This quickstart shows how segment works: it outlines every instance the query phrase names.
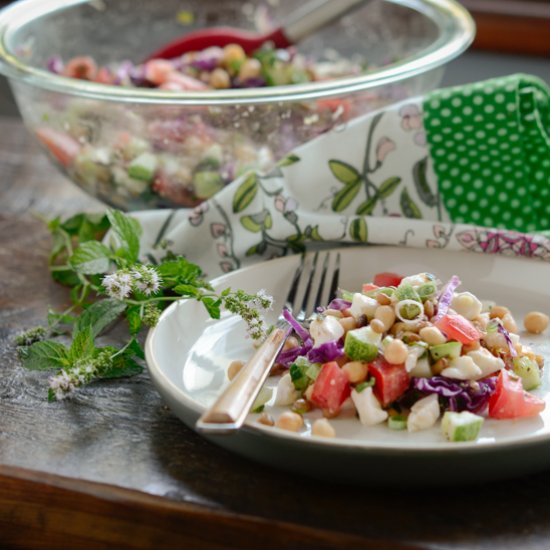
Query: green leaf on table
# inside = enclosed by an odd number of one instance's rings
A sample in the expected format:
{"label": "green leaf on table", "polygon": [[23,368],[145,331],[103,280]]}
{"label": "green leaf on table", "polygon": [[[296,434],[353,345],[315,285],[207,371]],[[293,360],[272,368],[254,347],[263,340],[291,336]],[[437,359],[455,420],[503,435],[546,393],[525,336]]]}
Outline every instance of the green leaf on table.
{"label": "green leaf on table", "polygon": [[413,180],[418,194],[420,198],[427,206],[432,207],[437,206],[437,196],[433,193],[427,180],[427,168],[428,158],[424,157],[415,164],[413,168]]}
{"label": "green leaf on table", "polygon": [[350,223],[349,230],[349,234],[352,240],[359,242],[364,243],[368,242],[368,231],[367,224],[364,218],[356,218]]}
{"label": "green leaf on table", "polygon": [[94,303],[87,307],[78,318],[74,326],[74,330],[75,334],[84,330],[89,327],[94,338],[100,334],[125,311],[126,305],[122,302],[111,298],[107,298]]}
{"label": "green leaf on table", "polygon": [[361,203],[356,210],[356,215],[365,216],[370,215],[373,211],[377,204],[378,199],[378,195],[374,195],[374,196]]}
{"label": "green leaf on table", "polygon": [[59,369],[67,367],[70,363],[69,358],[69,351],[63,344],[50,340],[44,340],[33,344],[29,347],[20,349],[20,356],[24,367],[30,370],[36,370]]}
{"label": "green leaf on table", "polygon": [[62,313],[49,309],[48,311],[47,318],[48,326],[51,327],[54,325],[62,324],[67,325],[72,325],[78,317],[67,313]]}
{"label": "green leaf on table", "polygon": [[252,171],[239,186],[233,197],[233,213],[239,213],[246,209],[253,201],[257,193],[259,187],[257,174]]}
{"label": "green leaf on table", "polygon": [[107,214],[112,230],[117,238],[120,247],[117,251],[117,254],[132,263],[134,263],[138,260],[140,247],[139,241],[142,231],[140,223],[134,219],[117,210],[109,209]]}
{"label": "green leaf on table", "polygon": [[50,274],[53,280],[65,286],[73,287],[79,284],[80,280],[77,274],[74,269],[70,268],[62,269],[56,268],[50,270]]}
{"label": "green leaf on table", "polygon": [[90,240],[99,240],[106,232],[110,227],[110,223],[106,215],[102,213],[79,213],[68,219],[59,226],[70,235],[78,237],[81,243]]}
{"label": "green leaf on table", "polygon": [[[111,379],[134,376],[143,372],[143,367],[134,358],[132,353],[124,353],[115,357],[110,365],[101,369],[99,376],[100,379]],[[106,351],[111,348],[102,348]]]}
{"label": "green leaf on table", "polygon": [[73,333],[73,338],[68,355],[71,363],[82,359],[86,359],[94,355],[96,349],[93,335],[91,327],[87,326]]}
{"label": "green leaf on table", "polygon": [[401,181],[401,177],[390,177],[381,184],[378,189],[378,196],[384,199],[387,198],[396,190],[399,185]]}
{"label": "green leaf on table", "polygon": [[341,212],[347,208],[351,202],[355,199],[359,191],[361,184],[360,180],[358,180],[354,183],[351,183],[347,185],[335,194],[332,203],[332,210],[335,212]]}
{"label": "green leaf on table", "polygon": [[127,346],[127,350],[126,353],[137,357],[141,359],[145,359],[145,354],[140,344],[136,339],[137,338],[132,338],[132,339]]}
{"label": "green leaf on table", "polygon": [[135,335],[141,330],[142,324],[141,307],[137,305],[129,306],[126,310],[125,316],[128,324],[129,331],[131,335]]}
{"label": "green leaf on table", "polygon": [[361,181],[361,175],[358,170],[349,164],[342,161],[336,160],[329,160],[328,164],[330,169],[332,173],[338,181],[347,185],[355,183]]}
{"label": "green leaf on table", "polygon": [[71,266],[78,272],[82,274],[98,274],[107,272],[110,264],[111,252],[106,246],[96,241],[88,241],[81,244],[73,253],[69,260]]}
{"label": "green leaf on table", "polygon": [[409,195],[407,189],[403,189],[400,199],[400,203],[401,209],[405,217],[410,218],[418,219],[422,219],[422,213],[417,205]]}

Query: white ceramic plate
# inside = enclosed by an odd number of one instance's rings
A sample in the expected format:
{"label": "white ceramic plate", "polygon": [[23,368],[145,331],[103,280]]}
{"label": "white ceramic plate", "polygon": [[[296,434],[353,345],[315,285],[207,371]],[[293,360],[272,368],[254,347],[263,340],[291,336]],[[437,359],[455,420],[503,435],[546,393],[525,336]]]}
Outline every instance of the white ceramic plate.
{"label": "white ceramic plate", "polygon": [[[320,412],[309,412],[303,432],[296,434],[256,423],[257,415],[249,415],[244,428],[236,435],[211,437],[213,442],[248,457],[280,468],[328,479],[370,484],[446,484],[493,479],[536,471],[550,466],[550,404],[543,413],[535,418],[502,421],[486,420],[478,441],[467,443],[447,443],[439,432],[439,423],[434,429],[413,433],[391,431],[386,426],[364,427],[354,418],[339,418],[331,420],[337,434],[335,440],[312,437],[308,431],[312,421]],[[227,314],[217,321],[210,319],[201,306],[193,301],[182,301],[171,306],[164,312],[157,326],[149,333],[146,348],[148,366],[154,384],[177,416],[192,429],[197,418],[227,384],[226,370],[232,359],[248,359],[252,352],[251,342],[246,336],[243,321]],[[341,248],[340,287],[353,290],[382,270],[408,274],[425,271],[436,274],[443,282],[456,273],[463,282],[461,289],[473,291],[478,297],[509,306],[520,324],[525,313],[532,310],[550,311],[550,264],[530,260],[477,254],[390,247]],[[291,256],[232,272],[213,281],[216,288],[233,287],[255,292],[264,287],[280,307],[300,258]],[[550,335],[534,336],[522,332],[522,340],[545,356],[550,365]],[[534,393],[550,401],[548,377],[545,373],[543,386]],[[281,411],[268,405],[267,409],[275,416]],[[276,308],[270,321],[274,321],[278,312]]]}

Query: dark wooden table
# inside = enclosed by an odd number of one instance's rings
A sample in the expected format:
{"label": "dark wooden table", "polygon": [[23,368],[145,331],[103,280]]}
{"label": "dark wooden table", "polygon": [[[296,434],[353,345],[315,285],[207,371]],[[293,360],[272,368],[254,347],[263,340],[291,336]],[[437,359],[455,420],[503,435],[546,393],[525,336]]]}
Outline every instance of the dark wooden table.
{"label": "dark wooden table", "polygon": [[68,302],[68,292],[50,281],[46,264],[50,238],[35,214],[50,216],[101,207],[58,174],[36,148],[17,119],[0,119],[0,548],[161,548],[178,543],[183,548],[392,548],[477,548],[523,549],[550,548],[550,462],[548,473],[481,486],[426,491],[370,489],[305,479],[252,463],[220,449],[190,431],[168,410],[144,373],[130,380],[99,383],[85,389],[72,401],[48,404],[45,393],[47,373],[25,371],[19,366],[12,340],[15,334],[44,320],[48,306],[61,307]]}

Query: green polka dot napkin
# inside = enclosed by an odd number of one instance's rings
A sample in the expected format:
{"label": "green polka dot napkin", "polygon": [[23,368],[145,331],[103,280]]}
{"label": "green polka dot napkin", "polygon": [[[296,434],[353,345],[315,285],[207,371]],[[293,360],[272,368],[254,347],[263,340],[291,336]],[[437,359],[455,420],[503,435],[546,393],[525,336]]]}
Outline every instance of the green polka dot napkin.
{"label": "green polka dot napkin", "polygon": [[345,243],[398,245],[513,255],[550,260],[550,240],[545,236],[550,227],[550,90],[541,80],[522,74],[468,85],[435,91],[424,97],[409,99],[341,125],[293,151],[267,174],[253,172],[242,176],[195,210],[151,211],[137,214],[145,228],[141,245],[143,254],[164,254],[154,244],[167,241],[172,249],[199,263],[210,277],[251,263],[315,247]]}
{"label": "green polka dot napkin", "polygon": [[550,97],[547,86],[533,77],[521,76],[494,80],[435,92],[424,101],[424,124],[437,178],[445,206],[453,221],[511,228],[527,232],[550,229]]}

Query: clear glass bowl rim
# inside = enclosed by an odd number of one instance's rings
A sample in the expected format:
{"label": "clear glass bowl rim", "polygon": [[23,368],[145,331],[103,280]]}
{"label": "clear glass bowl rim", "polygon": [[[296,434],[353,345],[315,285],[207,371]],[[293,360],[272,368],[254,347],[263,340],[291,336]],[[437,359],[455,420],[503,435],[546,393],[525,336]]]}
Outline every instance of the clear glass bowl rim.
{"label": "clear glass bowl rim", "polygon": [[412,57],[404,59],[375,71],[360,76],[329,81],[286,86],[179,93],[155,89],[118,87],[63,77],[25,64],[9,50],[10,37],[26,24],[37,18],[61,9],[65,9],[81,4],[88,3],[94,0],[20,0],[14,4],[0,11],[0,73],[41,89],[94,99],[109,101],[176,106],[193,105],[211,106],[233,104],[251,104],[310,100],[353,93],[393,83],[425,73],[449,62],[468,48],[475,35],[475,25],[468,11],[455,0],[383,0],[388,3],[399,5],[417,11],[430,19],[438,27],[439,35],[435,41]]}

